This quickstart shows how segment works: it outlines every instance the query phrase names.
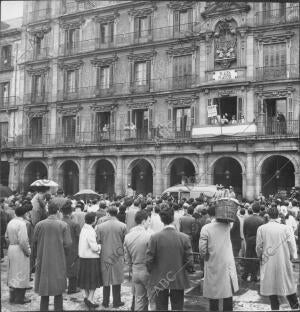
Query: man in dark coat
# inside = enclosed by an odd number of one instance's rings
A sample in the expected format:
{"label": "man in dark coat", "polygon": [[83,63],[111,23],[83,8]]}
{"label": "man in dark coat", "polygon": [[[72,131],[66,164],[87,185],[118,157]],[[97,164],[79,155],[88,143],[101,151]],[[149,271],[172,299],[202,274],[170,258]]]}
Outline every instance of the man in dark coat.
{"label": "man in dark coat", "polygon": [[[244,222],[244,234],[246,245],[246,249],[245,258],[257,258],[256,249],[256,239],[257,231],[258,227],[264,224],[264,219],[259,216],[260,208],[260,204],[256,201],[252,206],[253,214],[248,217]],[[248,275],[251,274],[251,281],[257,281],[257,277],[259,266],[259,262],[255,260],[246,260],[245,263],[244,272],[242,276],[242,280],[247,280]]]}
{"label": "man in dark coat", "polygon": [[[1,240],[0,244],[1,248],[1,263],[4,256],[4,248],[6,245],[5,238],[5,234],[8,222],[7,219],[8,219],[7,215],[4,210],[2,203],[0,205],[0,212],[1,230]],[[4,200],[3,201],[4,203]]]}
{"label": "man in dark coat", "polygon": [[150,274],[150,301],[153,296],[156,302],[156,310],[168,310],[168,298],[170,295],[171,306],[172,310],[183,310],[184,298],[184,289],[189,288],[189,281],[186,270],[191,271],[193,270],[193,258],[191,244],[189,237],[185,234],[177,231],[172,223],[174,220],[174,210],[167,205],[163,205],[160,214],[161,219],[165,226],[163,230],[152,235],[149,244],[146,255],[146,263],[147,269]]}
{"label": "man in dark coat", "polygon": [[238,257],[240,249],[241,249],[241,245],[240,226],[240,222],[238,217],[236,216],[235,215],[235,220],[230,231],[230,236],[232,244],[233,252],[234,257]]}
{"label": "man in dark coat", "polygon": [[80,292],[80,289],[77,289],[77,278],[79,266],[78,255],[78,247],[80,231],[80,225],[71,219],[72,209],[72,201],[67,201],[61,209],[63,216],[62,221],[66,222],[70,228],[70,232],[72,240],[72,244],[66,251],[66,264],[67,268],[68,288],[68,294],[72,294]]}
{"label": "man in dark coat", "polygon": [[65,251],[72,243],[69,226],[64,222],[58,219],[58,206],[50,201],[48,208],[49,216],[48,218],[37,223],[34,230],[33,244],[35,244],[36,256],[35,291],[37,293],[41,296],[40,309],[42,311],[48,311],[49,301],[49,296],[54,296],[54,307],[56,311],[63,311],[63,300],[62,295],[67,287]]}

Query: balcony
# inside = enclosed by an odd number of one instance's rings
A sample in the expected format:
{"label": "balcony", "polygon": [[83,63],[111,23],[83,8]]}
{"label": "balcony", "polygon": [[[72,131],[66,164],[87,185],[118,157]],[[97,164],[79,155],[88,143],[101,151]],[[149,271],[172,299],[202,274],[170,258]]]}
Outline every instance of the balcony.
{"label": "balcony", "polygon": [[60,44],[59,49],[59,54],[64,56],[75,55],[81,53],[90,52],[101,49],[115,48],[128,46],[136,44],[143,44],[147,43],[163,41],[167,40],[185,38],[190,37],[197,36],[200,29],[197,22],[193,24],[186,24],[182,25],[182,30],[175,32],[173,26],[164,27],[158,28],[152,28],[150,34],[148,30],[141,32],[133,32],[117,34],[110,36],[105,37],[79,41],[77,42]]}
{"label": "balcony", "polygon": [[49,57],[49,53],[50,49],[49,47],[46,47],[39,50],[31,51],[29,51],[27,53],[27,61],[35,61],[44,59]]}
{"label": "balcony", "polygon": [[299,5],[294,5],[296,6],[290,6],[285,9],[285,13],[283,10],[276,9],[278,10],[273,10],[263,11],[257,12],[255,17],[256,21],[256,26],[260,26],[280,24],[294,23],[299,22]]}
{"label": "balcony", "polygon": [[299,136],[299,120],[288,120],[284,122],[279,122],[276,117],[272,118],[264,118],[264,120],[257,122],[257,135],[269,136],[273,137],[274,136],[285,136],[283,137],[290,136],[295,136],[295,137]]}
{"label": "balcony", "polygon": [[47,20],[51,18],[51,8],[46,8],[48,9],[38,10],[32,11],[28,13],[28,18],[27,16],[28,23],[34,23],[43,20]]}
{"label": "balcony", "polygon": [[24,103],[27,104],[39,104],[48,103],[49,101],[49,95],[51,95],[47,92],[46,92],[42,94],[31,93],[25,94],[24,99]]}
{"label": "balcony", "polygon": [[279,65],[277,66],[268,66],[256,68],[256,80],[259,81],[271,80],[292,79],[299,78],[299,65]]}
{"label": "balcony", "polygon": [[3,64],[4,63],[0,64],[0,72],[9,71],[13,71],[14,69],[13,65],[11,63]]}
{"label": "balcony", "polygon": [[131,84],[132,83],[114,83],[109,86],[109,88],[102,88],[98,86],[91,86],[74,89],[66,90],[58,90],[57,97],[57,101],[74,100],[91,98],[100,97],[105,97],[121,95],[140,93],[147,93],[164,91],[175,90],[179,90],[188,89],[196,86],[198,77],[197,75],[187,75],[185,76],[154,79],[152,79],[146,83],[146,81],[135,81]]}
{"label": "balcony", "polygon": [[16,96],[11,96],[7,97],[4,97],[0,98],[0,110],[2,109],[6,109],[13,108],[20,104],[20,98]]}

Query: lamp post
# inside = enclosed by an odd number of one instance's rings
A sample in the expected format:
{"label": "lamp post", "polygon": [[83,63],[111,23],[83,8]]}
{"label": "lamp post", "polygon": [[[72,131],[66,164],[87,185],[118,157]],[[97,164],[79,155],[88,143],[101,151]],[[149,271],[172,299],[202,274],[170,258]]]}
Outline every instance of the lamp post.
{"label": "lamp post", "polygon": [[278,189],[280,176],[280,170],[277,169],[275,173],[276,183],[276,193],[278,193]]}
{"label": "lamp post", "polygon": [[231,173],[228,169],[224,172],[226,181],[226,186],[229,186],[230,182],[230,177]]}

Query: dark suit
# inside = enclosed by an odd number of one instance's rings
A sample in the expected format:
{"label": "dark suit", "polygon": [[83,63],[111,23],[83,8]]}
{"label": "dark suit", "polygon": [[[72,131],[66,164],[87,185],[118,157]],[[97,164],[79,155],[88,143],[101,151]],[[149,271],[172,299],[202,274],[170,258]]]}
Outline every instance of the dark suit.
{"label": "dark suit", "polygon": [[150,282],[151,296],[155,296],[157,310],[168,310],[168,296],[170,296],[172,310],[183,310],[184,296],[184,289],[189,288],[189,281],[186,270],[193,270],[193,258],[191,244],[189,237],[186,234],[176,231],[174,227],[166,227],[161,231],[152,235],[146,255],[146,264],[148,271],[150,274]]}
{"label": "dark suit", "polygon": [[230,231],[230,236],[232,244],[233,251],[234,257],[238,257],[240,249],[241,249],[241,245],[240,228],[240,222],[237,216],[236,217],[232,227]]}
{"label": "dark suit", "polygon": [[[257,231],[258,227],[264,224],[264,220],[259,215],[253,214],[253,215],[244,220],[244,226],[243,230],[246,244],[246,250],[245,257],[251,258],[255,258],[257,257],[256,250],[256,239]],[[259,261],[253,260],[247,260],[249,261],[245,261],[245,269],[242,278],[246,279],[248,276],[250,272],[251,275],[253,280],[256,280],[259,266]]]}

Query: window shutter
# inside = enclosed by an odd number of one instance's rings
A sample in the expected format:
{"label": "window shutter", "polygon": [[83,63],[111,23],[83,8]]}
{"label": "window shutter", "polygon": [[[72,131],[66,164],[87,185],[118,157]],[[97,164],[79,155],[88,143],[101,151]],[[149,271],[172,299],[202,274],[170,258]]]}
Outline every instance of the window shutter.
{"label": "window shutter", "polygon": [[150,87],[151,77],[151,61],[146,61],[146,83],[148,87]]}
{"label": "window shutter", "polygon": [[69,34],[69,30],[65,30],[65,52],[65,54],[67,50],[68,51],[71,47],[70,48]]}
{"label": "window shutter", "polygon": [[132,60],[132,62],[130,62],[130,86],[133,87],[134,83],[134,74],[135,64]]}
{"label": "window shutter", "polygon": [[115,131],[115,111],[111,111],[110,118],[110,134],[113,134]]}
{"label": "window shutter", "polygon": [[7,49],[7,55],[8,61],[7,65],[10,66],[12,62],[11,57],[12,46],[8,46]]}
{"label": "window shutter", "polygon": [[191,31],[192,31],[193,21],[193,11],[194,10],[190,9],[188,11],[188,30]]}
{"label": "window shutter", "polygon": [[193,105],[191,108],[191,125],[192,127],[195,123],[195,108]]}
{"label": "window shutter", "polygon": [[242,118],[240,117],[244,115],[244,105],[243,101],[244,102],[242,97],[238,97],[238,101],[237,114],[236,119],[239,120]]}
{"label": "window shutter", "polygon": [[100,87],[100,74],[101,68],[102,67],[98,66],[96,68],[96,86],[98,90]]}
{"label": "window shutter", "polygon": [[148,34],[150,35],[152,32],[152,17],[150,14],[148,17]]}
{"label": "window shutter", "polygon": [[81,119],[80,121],[80,115],[79,115],[75,117],[76,119],[76,123],[73,123],[73,126],[75,126],[75,132],[74,129],[72,129],[72,133],[74,133],[74,131],[77,135],[78,137],[80,134],[81,129],[80,128],[81,125],[80,124]]}
{"label": "window shutter", "polygon": [[293,120],[293,103],[292,98],[288,98],[288,112],[287,117],[288,115],[288,120],[291,120],[289,121]]}
{"label": "window shutter", "polygon": [[153,109],[151,108],[149,108],[149,130],[151,131],[153,127]]}
{"label": "window shutter", "polygon": [[168,108],[168,125],[172,127],[173,126],[172,119],[172,108]]}
{"label": "window shutter", "polygon": [[174,32],[179,32],[179,11],[174,11],[173,15],[174,17],[173,24],[174,22]]}
{"label": "window shutter", "polygon": [[139,36],[139,19],[140,18],[136,17],[134,19],[134,37],[136,40]]}
{"label": "window shutter", "polygon": [[114,70],[113,66],[114,68],[113,64],[111,64],[109,70],[109,87],[112,88],[113,88],[113,83],[114,79],[113,78]]}
{"label": "window shutter", "polygon": [[110,41],[113,42],[114,42],[114,22],[113,20],[110,24]]}
{"label": "window shutter", "polygon": [[79,69],[76,69],[75,72],[75,92],[76,92],[80,91],[78,90],[79,86]]}
{"label": "window shutter", "polygon": [[96,131],[95,126],[96,128],[95,121],[95,112],[93,112],[91,113],[90,124],[91,138],[93,138],[94,140]]}
{"label": "window shutter", "polygon": [[29,118],[27,115],[26,117],[26,126],[28,135],[30,140],[31,140],[32,136],[32,125],[33,127],[32,122],[32,118]]}
{"label": "window shutter", "polygon": [[62,137],[62,119],[59,115],[59,117],[57,117],[57,123],[56,132],[56,136],[57,138]]}
{"label": "window shutter", "polygon": [[131,111],[129,111],[131,110],[127,111],[127,122],[128,126],[130,126],[131,120]]}
{"label": "window shutter", "polygon": [[78,53],[80,51],[78,50],[79,48],[80,32],[80,30],[79,28],[75,30],[74,41],[74,50],[75,48]]}
{"label": "window shutter", "polygon": [[45,99],[45,86],[46,74],[45,74],[41,76],[41,96],[43,102]]}
{"label": "window shutter", "polygon": [[44,114],[42,120],[42,134],[41,132],[42,142],[44,143],[48,143],[44,141],[46,140],[45,139],[48,133],[48,118],[46,114]]}

